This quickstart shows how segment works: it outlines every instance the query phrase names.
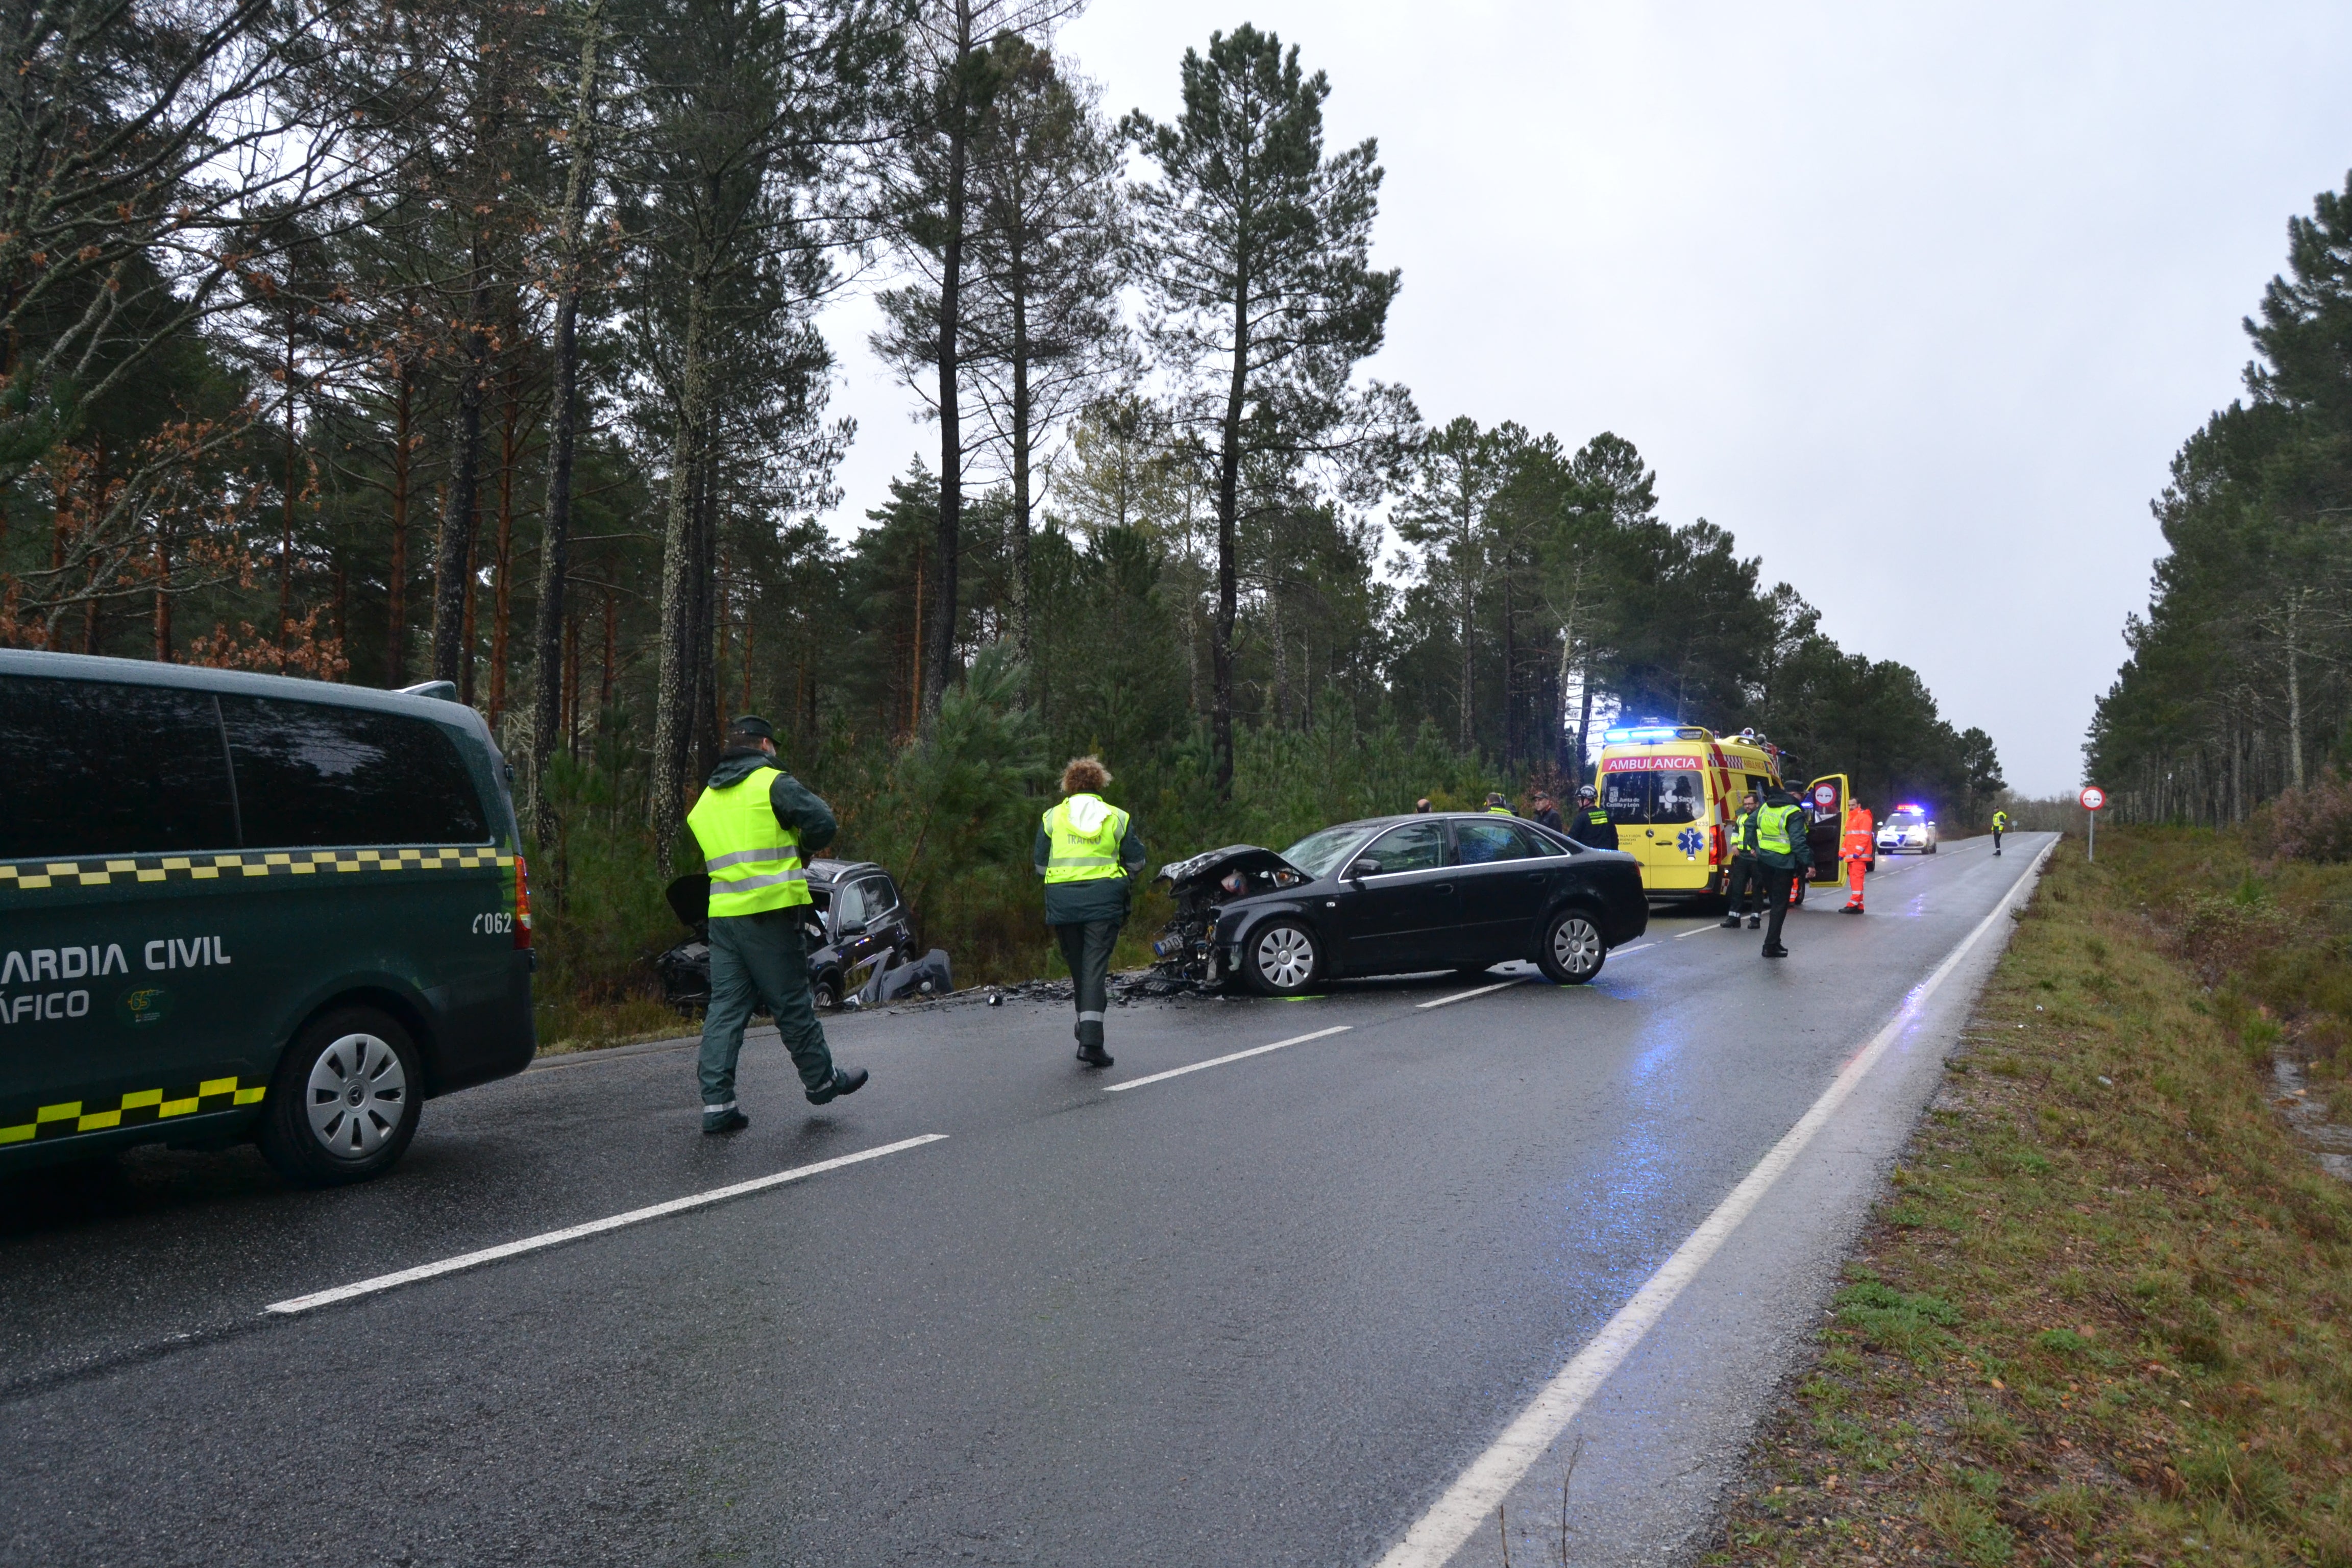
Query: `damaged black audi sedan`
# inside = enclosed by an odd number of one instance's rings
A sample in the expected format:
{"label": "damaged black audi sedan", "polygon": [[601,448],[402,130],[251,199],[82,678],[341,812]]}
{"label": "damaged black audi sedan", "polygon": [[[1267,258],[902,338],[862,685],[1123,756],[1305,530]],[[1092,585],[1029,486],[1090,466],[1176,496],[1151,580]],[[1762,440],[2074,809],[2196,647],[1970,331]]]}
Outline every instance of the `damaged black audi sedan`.
{"label": "damaged black audi sedan", "polygon": [[1213,984],[1235,977],[1262,994],[1298,994],[1337,978],[1453,970],[1474,974],[1507,960],[1532,960],[1556,984],[1583,984],[1599,973],[1610,950],[1641,936],[1649,917],[1637,862],[1627,854],[1589,848],[1529,821],[1489,813],[1419,815],[1370,819],[1324,828],[1279,853],[1254,846],[1228,846],[1161,868],[1176,901],[1176,916],[1155,944],[1160,975]]}

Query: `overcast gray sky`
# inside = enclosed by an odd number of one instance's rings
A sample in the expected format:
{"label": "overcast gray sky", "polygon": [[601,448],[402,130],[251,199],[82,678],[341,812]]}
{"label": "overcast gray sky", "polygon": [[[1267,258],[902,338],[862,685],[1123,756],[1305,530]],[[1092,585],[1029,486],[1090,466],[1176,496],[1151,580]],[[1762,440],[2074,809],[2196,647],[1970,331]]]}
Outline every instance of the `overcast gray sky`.
{"label": "overcast gray sky", "polygon": [[[2352,168],[2352,5],[1635,5],[1289,0],[1225,9],[1100,0],[1063,35],[1062,51],[1104,85],[1106,110],[1175,112],[1181,51],[1244,19],[1276,32],[1331,79],[1331,144],[1377,135],[1386,173],[1375,258],[1404,274],[1384,350],[1365,373],[1410,385],[1426,418],[1514,419],[1576,446],[1605,428],[1633,441],[1654,467],[1669,520],[1711,519],[1822,610],[1824,628],[1847,649],[1916,667],[1954,723],[1992,732],[2013,786],[2036,795],[2074,788],[2092,704],[2112,678],[2161,540],[2147,511],[2174,450],[2210,410],[2236,395],[2249,349],[2239,324],[2284,261],[2285,221]],[[935,434],[866,350],[871,308],[853,298],[826,318],[845,373],[835,406],[861,420],[841,521],[856,521]]]}

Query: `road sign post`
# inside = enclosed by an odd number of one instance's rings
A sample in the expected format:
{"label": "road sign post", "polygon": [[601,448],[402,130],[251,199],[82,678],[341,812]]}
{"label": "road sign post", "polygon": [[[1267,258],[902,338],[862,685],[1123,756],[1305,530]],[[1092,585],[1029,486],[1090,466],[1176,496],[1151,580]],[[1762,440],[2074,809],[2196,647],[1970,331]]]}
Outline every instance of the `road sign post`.
{"label": "road sign post", "polygon": [[2078,799],[2087,814],[2087,845],[2086,860],[2095,862],[2095,823],[2097,815],[2106,803],[2106,798],[2103,790],[2096,785],[2084,787]]}

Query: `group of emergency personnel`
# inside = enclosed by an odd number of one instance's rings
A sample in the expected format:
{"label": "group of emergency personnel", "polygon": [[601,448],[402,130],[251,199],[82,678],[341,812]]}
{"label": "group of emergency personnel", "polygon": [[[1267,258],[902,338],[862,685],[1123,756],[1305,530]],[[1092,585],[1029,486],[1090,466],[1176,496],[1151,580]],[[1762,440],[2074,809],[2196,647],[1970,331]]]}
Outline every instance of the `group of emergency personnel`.
{"label": "group of emergency personnel", "polygon": [[[730,1133],[750,1125],[736,1098],[735,1077],[744,1030],[755,1009],[773,1016],[811,1104],[822,1105],[863,1088],[870,1073],[835,1066],[814,1011],[808,979],[804,911],[811,906],[803,856],[830,845],[838,826],[829,805],[779,767],[773,729],[765,720],[747,714],[730,722],[725,749],[688,817],[709,873],[710,994],[698,1063],[705,1133]],[[1131,815],[1101,798],[1112,777],[1097,757],[1071,760],[1061,779],[1063,798],[1042,815],[1032,856],[1044,888],[1045,922],[1053,929],[1073,978],[1077,1060],[1095,1068],[1113,1066],[1104,1037],[1109,963],[1146,852]],[[1764,927],[1763,957],[1788,957],[1781,940],[1787,910],[1801,902],[1813,862],[1803,805],[1783,787],[1745,793],[1733,823],[1724,929]],[[1588,784],[1566,824],[1546,790],[1531,793],[1528,818],[1595,848],[1618,849],[1618,827]],[[1874,854],[1874,826],[1869,808],[1855,798],[1846,805],[1839,850],[1851,890],[1843,912],[1863,914],[1864,873]],[[1484,805],[1489,813],[1517,816],[1502,793],[1489,793]],[[1996,856],[2009,816],[1997,810],[1991,823]],[[1415,802],[1417,813],[1433,810],[1426,796]]]}

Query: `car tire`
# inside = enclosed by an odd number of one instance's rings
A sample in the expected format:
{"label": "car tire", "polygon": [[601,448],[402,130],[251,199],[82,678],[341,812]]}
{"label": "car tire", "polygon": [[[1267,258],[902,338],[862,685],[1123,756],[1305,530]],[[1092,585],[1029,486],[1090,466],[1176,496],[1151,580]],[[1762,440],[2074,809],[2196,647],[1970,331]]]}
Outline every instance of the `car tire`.
{"label": "car tire", "polygon": [[1241,967],[1244,980],[1251,989],[1265,995],[1297,995],[1317,988],[1326,969],[1319,936],[1302,922],[1293,920],[1274,920],[1252,931],[1244,946]]}
{"label": "car tire", "polygon": [[1939,843],[1930,843],[1926,848],[1925,853],[1932,855],[1937,853],[1939,848]]}
{"label": "car tire", "polygon": [[420,1120],[425,1088],[421,1058],[407,1031],[396,1019],[375,1008],[352,1005],[329,1012],[306,1026],[284,1052],[265,1100],[257,1138],[264,1158],[289,1183],[315,1188],[343,1185],[373,1178],[394,1165],[408,1147]]}
{"label": "car tire", "polygon": [[1537,952],[1538,964],[1547,977],[1558,984],[1582,984],[1599,974],[1607,957],[1607,947],[1600,932],[1598,922],[1591,910],[1572,905],[1555,913],[1547,922]]}
{"label": "car tire", "polygon": [[841,1004],[841,981],[838,975],[829,972],[813,980],[811,986],[811,998],[814,1009],[822,1012],[835,1010]]}

